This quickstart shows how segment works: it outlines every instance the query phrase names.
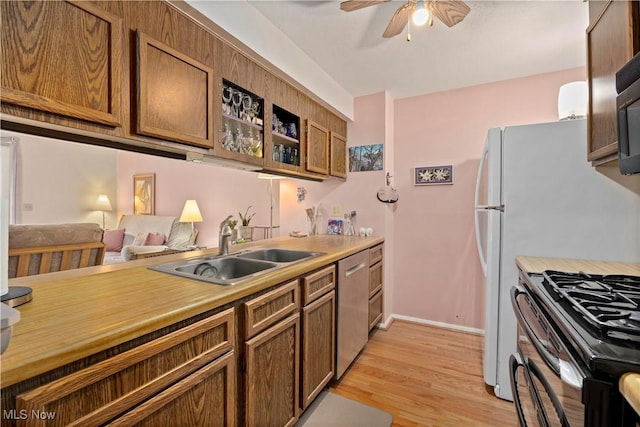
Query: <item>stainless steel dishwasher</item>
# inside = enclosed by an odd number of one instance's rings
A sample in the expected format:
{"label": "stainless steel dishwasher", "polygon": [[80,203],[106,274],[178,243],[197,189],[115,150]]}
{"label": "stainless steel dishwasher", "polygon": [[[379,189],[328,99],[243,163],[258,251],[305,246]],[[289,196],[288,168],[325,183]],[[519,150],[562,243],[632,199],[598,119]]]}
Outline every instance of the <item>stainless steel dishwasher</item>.
{"label": "stainless steel dishwasher", "polygon": [[369,251],[365,250],[344,259],[338,262],[337,309],[337,322],[336,339],[337,343],[336,368],[335,379],[339,379],[366,344],[368,339],[369,277]]}

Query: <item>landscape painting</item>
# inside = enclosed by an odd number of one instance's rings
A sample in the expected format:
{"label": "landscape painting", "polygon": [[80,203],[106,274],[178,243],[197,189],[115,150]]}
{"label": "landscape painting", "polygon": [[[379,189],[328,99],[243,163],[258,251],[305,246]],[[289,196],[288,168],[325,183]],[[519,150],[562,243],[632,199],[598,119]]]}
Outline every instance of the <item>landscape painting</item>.
{"label": "landscape painting", "polygon": [[349,148],[349,172],[370,171],[383,170],[383,144],[373,144],[371,145],[357,146]]}

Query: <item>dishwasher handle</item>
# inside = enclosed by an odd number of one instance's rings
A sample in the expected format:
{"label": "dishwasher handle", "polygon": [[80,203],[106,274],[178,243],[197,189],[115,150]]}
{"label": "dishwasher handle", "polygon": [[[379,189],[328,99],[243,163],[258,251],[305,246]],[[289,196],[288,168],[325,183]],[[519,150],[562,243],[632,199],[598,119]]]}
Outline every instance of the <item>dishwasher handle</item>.
{"label": "dishwasher handle", "polygon": [[358,271],[367,266],[367,264],[366,262],[362,262],[354,266],[348,268],[345,272],[345,277],[348,277],[354,274]]}

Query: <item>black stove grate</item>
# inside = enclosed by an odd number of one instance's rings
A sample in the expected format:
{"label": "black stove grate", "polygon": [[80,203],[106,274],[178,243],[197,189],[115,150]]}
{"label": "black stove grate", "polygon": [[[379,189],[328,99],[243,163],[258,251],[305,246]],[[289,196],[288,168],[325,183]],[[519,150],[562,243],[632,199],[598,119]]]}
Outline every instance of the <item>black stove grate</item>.
{"label": "black stove grate", "polygon": [[573,310],[569,311],[585,320],[602,336],[640,341],[640,276],[616,275],[592,275],[584,273],[570,273],[548,270],[543,273],[543,284],[556,301],[566,304]]}

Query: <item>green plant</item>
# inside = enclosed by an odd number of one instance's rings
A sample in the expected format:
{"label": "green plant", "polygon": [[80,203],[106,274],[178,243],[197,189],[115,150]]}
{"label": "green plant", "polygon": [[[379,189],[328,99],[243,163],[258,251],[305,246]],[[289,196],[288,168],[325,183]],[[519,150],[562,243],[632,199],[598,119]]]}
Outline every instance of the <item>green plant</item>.
{"label": "green plant", "polygon": [[250,205],[246,210],[244,214],[243,216],[243,214],[239,212],[239,215],[242,226],[247,226],[249,225],[251,220],[255,214],[255,212],[251,214],[249,214],[249,210],[252,206]]}

